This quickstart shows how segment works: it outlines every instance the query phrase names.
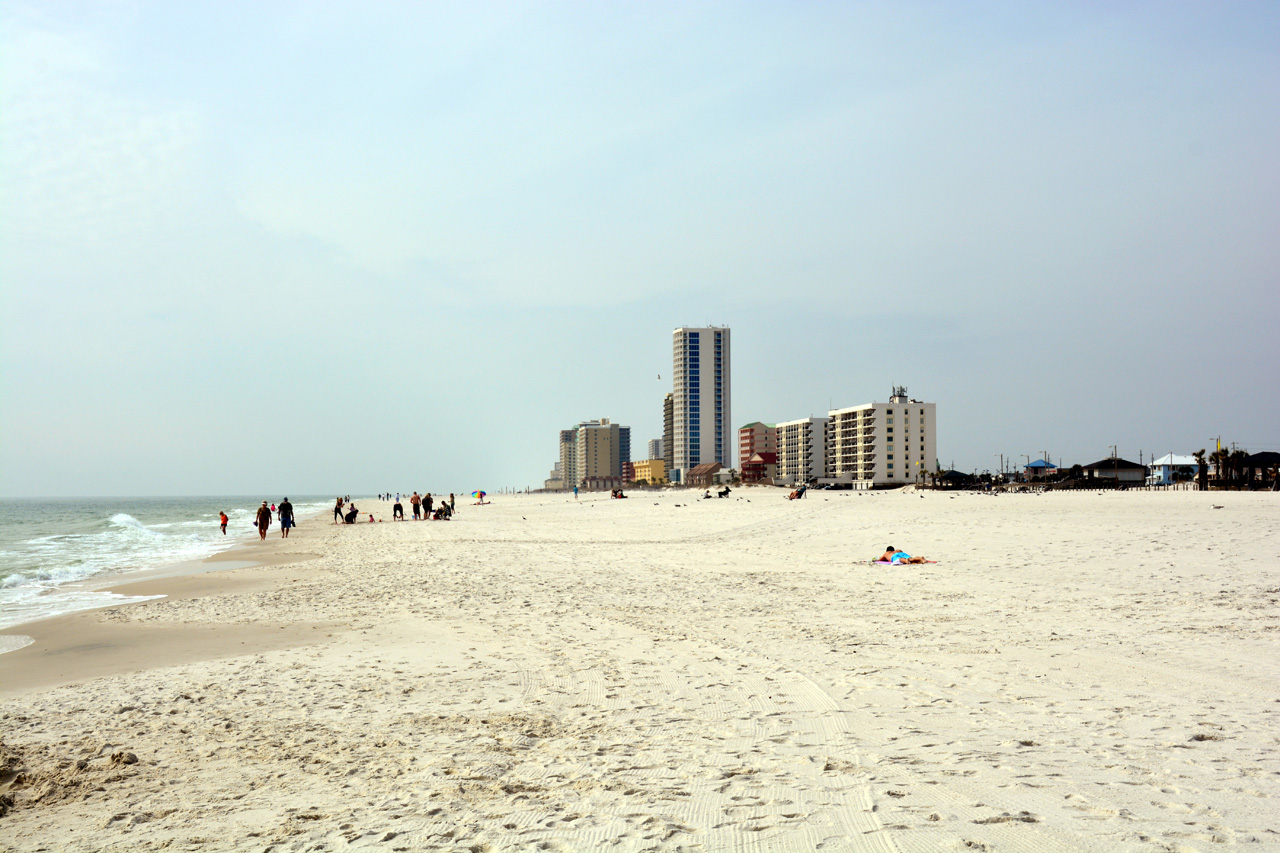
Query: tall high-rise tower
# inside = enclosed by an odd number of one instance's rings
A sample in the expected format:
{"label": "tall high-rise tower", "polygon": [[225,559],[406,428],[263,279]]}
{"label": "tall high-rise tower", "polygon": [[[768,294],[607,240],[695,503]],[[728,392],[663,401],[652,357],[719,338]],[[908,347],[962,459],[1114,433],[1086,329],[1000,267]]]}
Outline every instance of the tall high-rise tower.
{"label": "tall high-rise tower", "polygon": [[674,397],[673,393],[666,393],[663,402],[663,446],[662,455],[665,465],[665,471],[669,473],[673,469],[674,449]]}
{"label": "tall high-rise tower", "polygon": [[723,327],[692,328],[683,327],[673,331],[673,423],[672,460],[676,475],[683,481],[687,471],[700,464],[718,462],[727,469],[736,466],[736,432],[730,428],[730,329]]}

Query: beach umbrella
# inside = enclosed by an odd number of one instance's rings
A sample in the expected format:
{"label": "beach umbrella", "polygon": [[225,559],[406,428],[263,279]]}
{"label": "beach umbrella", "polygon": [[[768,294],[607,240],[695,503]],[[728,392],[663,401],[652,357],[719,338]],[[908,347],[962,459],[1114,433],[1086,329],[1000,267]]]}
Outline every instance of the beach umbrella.
{"label": "beach umbrella", "polygon": [[472,493],[472,497],[478,499],[482,499],[486,496],[486,492],[481,490],[477,490]]}

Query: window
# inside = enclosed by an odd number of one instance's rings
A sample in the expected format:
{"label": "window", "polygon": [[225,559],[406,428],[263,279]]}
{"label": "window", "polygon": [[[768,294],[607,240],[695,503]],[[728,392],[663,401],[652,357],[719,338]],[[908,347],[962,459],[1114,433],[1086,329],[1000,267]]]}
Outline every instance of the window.
{"label": "window", "polygon": [[893,433],[893,427],[887,427],[886,432],[889,433]]}

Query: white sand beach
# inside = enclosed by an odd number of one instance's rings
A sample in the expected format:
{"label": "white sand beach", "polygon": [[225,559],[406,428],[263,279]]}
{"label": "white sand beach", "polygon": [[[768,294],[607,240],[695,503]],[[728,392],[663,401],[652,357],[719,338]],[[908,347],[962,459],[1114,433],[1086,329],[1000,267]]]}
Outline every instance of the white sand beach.
{"label": "white sand beach", "polygon": [[[249,544],[266,565],[154,580],[120,590],[170,597],[20,626],[35,642],[0,659],[0,850],[273,850],[1100,851],[1280,850],[1280,495],[1194,492],[1019,495],[818,492],[792,503],[775,489],[738,489],[726,500],[698,500],[693,492],[608,494],[499,496],[482,508],[460,499],[454,521],[392,523],[390,505],[358,501],[386,523],[336,527],[323,518],[304,521],[291,539]],[[890,544],[939,562],[903,568],[867,565]]]}

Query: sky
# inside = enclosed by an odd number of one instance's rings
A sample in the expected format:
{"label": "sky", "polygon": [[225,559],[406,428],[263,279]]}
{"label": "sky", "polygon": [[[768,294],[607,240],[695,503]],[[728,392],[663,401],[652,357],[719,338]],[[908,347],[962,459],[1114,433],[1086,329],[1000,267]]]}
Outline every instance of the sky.
{"label": "sky", "polygon": [[732,425],[793,419],[887,398],[894,384],[937,406],[939,462],[965,470],[998,469],[1000,454],[1074,463],[1211,448],[1217,437],[1254,451],[1280,449],[1280,4],[1251,2],[1031,3],[696,2],[350,3],[7,2],[0,7],[0,496],[320,494],[539,487],[557,458],[557,430],[600,416],[631,426],[636,458],[661,430],[661,398],[671,390],[671,331],[685,325],[732,328]]}

